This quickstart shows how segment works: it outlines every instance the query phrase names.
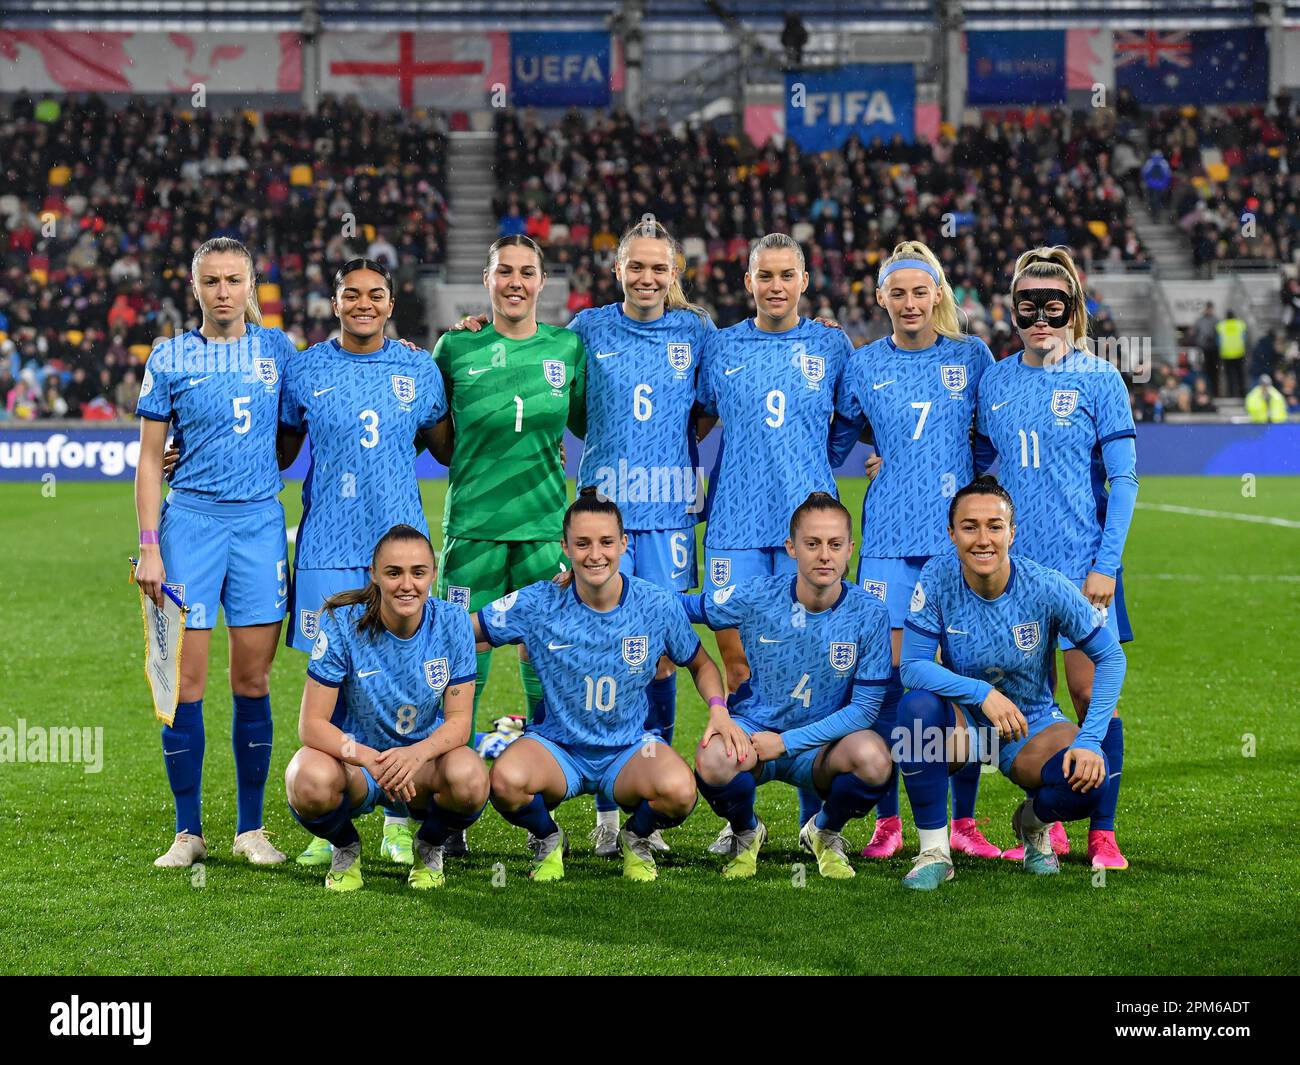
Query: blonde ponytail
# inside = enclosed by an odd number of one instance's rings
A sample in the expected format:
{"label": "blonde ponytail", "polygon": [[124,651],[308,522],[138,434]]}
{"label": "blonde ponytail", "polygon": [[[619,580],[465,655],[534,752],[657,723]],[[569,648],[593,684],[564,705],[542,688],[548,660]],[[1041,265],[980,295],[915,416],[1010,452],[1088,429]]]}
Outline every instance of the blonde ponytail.
{"label": "blonde ponytail", "polygon": [[937,334],[955,340],[963,340],[967,334],[961,329],[955,297],[942,266],[933,251],[924,242],[909,240],[897,244],[891,254],[881,263],[880,272],[896,261],[907,259],[918,259],[928,264],[938,275],[939,299],[933,311],[931,323]]}
{"label": "blonde ponytail", "polygon": [[1086,351],[1088,328],[1088,319],[1085,293],[1075,264],[1066,246],[1042,246],[1027,251],[1020,255],[1015,263],[1011,288],[1011,299],[1014,311],[1016,289],[1024,278],[1050,278],[1065,282],[1075,304],[1070,323],[1072,347]]}

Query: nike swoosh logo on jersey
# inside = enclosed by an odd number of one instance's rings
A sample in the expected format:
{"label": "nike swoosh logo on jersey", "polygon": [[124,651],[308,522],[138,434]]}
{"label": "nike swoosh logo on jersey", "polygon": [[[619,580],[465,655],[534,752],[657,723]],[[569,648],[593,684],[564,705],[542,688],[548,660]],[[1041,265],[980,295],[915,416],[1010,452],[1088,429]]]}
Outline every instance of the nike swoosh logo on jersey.
{"label": "nike swoosh logo on jersey", "polygon": [[380,668],[375,670],[365,671],[358,671],[358,678],[365,678],[384,672]]}
{"label": "nike swoosh logo on jersey", "polygon": [[681,569],[683,570],[676,571],[671,574],[671,577],[674,579],[678,578],[686,574],[687,569]]}
{"label": "nike swoosh logo on jersey", "polygon": [[190,378],[189,381],[190,386],[194,386],[200,383],[209,379],[213,375],[207,375],[200,378]]}
{"label": "nike swoosh logo on jersey", "polygon": [[620,353],[617,351],[613,351],[609,352],[596,352],[596,359],[603,359],[615,356]]}
{"label": "nike swoosh logo on jersey", "polygon": [[724,375],[729,377],[745,368],[747,364],[743,364],[737,367],[724,369]]}
{"label": "nike swoosh logo on jersey", "polygon": [[992,404],[991,410],[996,411],[1008,404],[1011,401],[1003,401],[1002,403]]}
{"label": "nike swoosh logo on jersey", "polygon": [[485,368],[472,368],[468,370],[468,376],[474,376],[486,372],[488,372],[494,367],[489,367]]}
{"label": "nike swoosh logo on jersey", "polygon": [[760,635],[759,642],[762,644],[773,644],[783,642],[785,642],[785,638],[779,639],[770,639],[764,635]]}
{"label": "nike swoosh logo on jersey", "polygon": [[275,608],[285,605],[287,601],[287,597],[278,600],[274,603]]}
{"label": "nike swoosh logo on jersey", "polygon": [[333,390],[338,386],[331,386],[324,389],[313,391],[313,397],[319,397]]}
{"label": "nike swoosh logo on jersey", "polygon": [[553,652],[562,649],[570,648],[574,646],[573,644],[557,644],[553,642],[548,642],[548,650]]}
{"label": "nike swoosh logo on jersey", "polygon": [[950,634],[967,635],[970,634],[963,630],[959,630],[952,627],[948,626],[946,631]]}
{"label": "nike swoosh logo on jersey", "polygon": [[896,383],[896,379],[890,379],[892,380],[877,383],[873,383],[873,391],[878,390],[894,383]]}

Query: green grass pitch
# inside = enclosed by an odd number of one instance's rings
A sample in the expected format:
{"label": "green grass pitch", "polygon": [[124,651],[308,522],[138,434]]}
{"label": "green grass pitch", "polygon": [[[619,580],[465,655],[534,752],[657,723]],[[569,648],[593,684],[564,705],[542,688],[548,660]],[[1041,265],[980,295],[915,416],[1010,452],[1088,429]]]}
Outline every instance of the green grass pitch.
{"label": "green grass pitch", "polygon": [[[1277,973],[1297,969],[1295,817],[1300,747],[1295,659],[1300,642],[1300,528],[1148,509],[1150,503],[1300,520],[1300,479],[1261,479],[1249,496],[1236,478],[1146,478],[1126,555],[1129,608],[1137,631],[1121,706],[1129,738],[1118,835],[1133,867],[1097,882],[1083,861],[1083,827],[1072,830],[1074,851],[1057,879],[1033,879],[1011,864],[958,859],[956,881],[932,895],[915,895],[898,886],[916,843],[905,807],[905,855],[884,864],[857,859],[858,876],[849,882],[821,881],[811,863],[800,887],[796,795],[782,784],[761,789],[758,807],[774,833],[753,882],[724,883],[705,848],[721,824],[704,805],[669,837],[673,850],[654,885],[623,883],[618,864],[594,859],[585,841],[594,819],[590,797],[569,803],[558,814],[576,846],[562,884],[530,883],[522,836],[490,810],[471,832],[472,859],[450,863],[447,890],[419,895],[405,888],[404,871],[379,859],[379,816],[364,821],[366,888],[347,898],[326,894],[320,872],[293,865],[258,870],[233,859],[234,786],[224,632],[216,633],[206,711],[205,828],[211,854],[201,876],[151,866],[172,837],[172,810],[141,664],[141,624],[125,561],[135,537],[130,485],[61,483],[52,499],[36,484],[0,485],[5,580],[0,599],[0,724],[103,726],[103,771],[65,764],[0,764],[0,911],[6,915],[0,970],[9,973],[980,973]],[[280,848],[296,854],[308,840],[284,805],[283,770],[294,749],[305,657],[281,647],[271,684],[277,732],[265,823]],[[1000,776],[985,774],[978,808],[991,840],[1006,847],[1017,791]],[[511,655],[498,651],[484,706],[494,714],[523,706]],[[683,673],[677,745],[686,754],[700,735],[705,709]],[[440,515],[444,481],[424,486],[428,514]],[[846,502],[857,516],[864,485],[845,481]],[[299,513],[296,483],[284,491],[291,523]],[[870,828],[855,822],[847,830],[856,851]],[[504,886],[493,886],[493,863],[505,866]]]}

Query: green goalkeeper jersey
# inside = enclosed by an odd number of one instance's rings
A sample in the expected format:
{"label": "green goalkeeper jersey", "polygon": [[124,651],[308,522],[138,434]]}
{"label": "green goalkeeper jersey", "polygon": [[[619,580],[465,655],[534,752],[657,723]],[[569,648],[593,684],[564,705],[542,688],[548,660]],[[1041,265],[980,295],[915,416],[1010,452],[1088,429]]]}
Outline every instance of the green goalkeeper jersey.
{"label": "green goalkeeper jersey", "polygon": [[560,453],[566,423],[577,436],[585,436],[586,353],[581,338],[569,330],[539,323],[536,334],[525,340],[506,338],[489,325],[477,332],[453,331],[443,334],[433,352],[443,378],[454,428],[454,444],[443,523],[444,537],[498,541],[559,541],[567,498],[566,476]]}

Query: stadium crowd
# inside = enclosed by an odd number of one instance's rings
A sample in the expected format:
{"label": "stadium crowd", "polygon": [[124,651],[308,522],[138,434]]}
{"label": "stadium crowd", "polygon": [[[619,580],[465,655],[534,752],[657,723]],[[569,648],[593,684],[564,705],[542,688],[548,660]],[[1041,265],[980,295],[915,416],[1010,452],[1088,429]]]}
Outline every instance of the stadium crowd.
{"label": "stadium crowd", "polygon": [[[380,114],[327,98],[316,114],[182,112],[169,103],[133,102],[112,111],[97,97],[64,102],[55,116],[37,115],[30,99],[16,98],[0,131],[0,165],[5,170],[0,202],[0,397],[7,417],[111,417],[134,410],[141,366],[154,338],[197,323],[197,308],[187,284],[190,254],[202,241],[215,236],[237,236],[257,251],[262,312],[304,346],[328,337],[336,324],[329,303],[333,269],[351,256],[363,255],[397,265],[441,262],[448,219],[445,177],[445,124],[438,113]],[[398,296],[397,328],[417,342],[428,341],[424,306],[409,278]]]}
{"label": "stadium crowd", "polygon": [[787,230],[807,248],[810,277],[808,312],[839,319],[857,346],[888,333],[888,320],[873,299],[874,268],[905,235],[935,246],[970,326],[999,356],[1018,346],[1004,299],[1008,269],[1019,253],[1036,244],[1069,244],[1085,269],[1098,262],[1145,261],[1106,143],[1112,129],[1103,114],[1081,124],[1063,110],[1036,117],[964,127],[931,143],[848,142],[840,152],[804,153],[790,140],[781,148],[697,127],[678,139],[665,123],[635,125],[627,115],[568,115],[560,122],[545,126],[529,113],[497,116],[498,213],[501,235],[522,231],[547,244],[551,257],[571,269],[570,311],[612,301],[615,284],[609,270],[619,233],[650,212],[682,239],[688,266],[687,289],[724,327],[747,316],[750,304],[742,282],[750,241],[771,230]]}

